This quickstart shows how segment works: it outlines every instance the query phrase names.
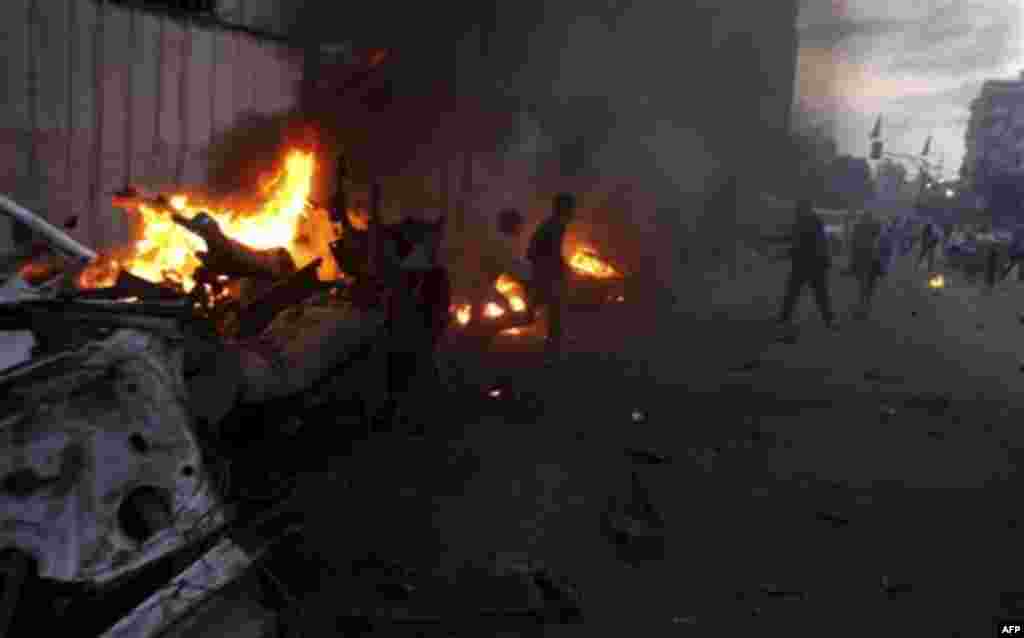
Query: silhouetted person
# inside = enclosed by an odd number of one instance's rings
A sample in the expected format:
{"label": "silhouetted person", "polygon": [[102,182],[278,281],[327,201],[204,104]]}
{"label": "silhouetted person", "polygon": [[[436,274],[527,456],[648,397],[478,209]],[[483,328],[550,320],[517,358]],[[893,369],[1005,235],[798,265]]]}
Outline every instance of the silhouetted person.
{"label": "silhouetted person", "polygon": [[563,329],[562,322],[567,291],[568,269],[562,254],[563,244],[568,226],[575,217],[575,198],[572,194],[562,193],[554,197],[552,214],[539,226],[532,236],[526,256],[532,266],[532,279],[530,287],[531,305],[546,305],[548,309],[548,335],[546,343],[546,351],[549,363],[561,355],[562,349]]}
{"label": "silhouetted person", "polygon": [[1016,266],[1024,262],[1024,225],[1019,225],[1014,231],[1007,251],[1008,255],[1008,262],[1001,274],[1000,281],[1004,280]]}
{"label": "silhouetted person", "polygon": [[934,271],[935,261],[935,253],[940,241],[939,231],[936,225],[932,222],[926,222],[922,227],[920,240],[921,244],[921,249],[917,263],[918,267],[927,260],[927,268],[929,272]]}
{"label": "silhouetted person", "polygon": [[826,325],[833,329],[836,325],[828,285],[828,275],[831,263],[823,221],[814,210],[810,200],[802,200],[796,205],[794,225],[791,233],[776,239],[790,242],[791,270],[786,284],[779,323],[785,325],[790,324],[798,299],[805,285],[811,286],[820,313]]}
{"label": "silhouetted person", "polygon": [[991,292],[994,288],[997,282],[999,275],[999,264],[1000,258],[998,248],[995,244],[989,246],[986,256],[985,279],[986,291]]}
{"label": "silhouetted person", "polygon": [[437,381],[435,356],[437,347],[449,324],[449,308],[451,301],[451,285],[448,270],[439,262],[438,255],[445,222],[443,218],[433,223],[410,219],[382,228],[384,250],[381,257],[389,288],[387,310],[391,334],[388,357],[388,383],[389,405],[385,418],[393,424],[397,420],[406,421],[403,425],[411,427],[411,434],[422,435],[429,403],[425,396]]}
{"label": "silhouetted person", "polygon": [[856,315],[861,318],[869,316],[872,302],[877,283],[882,274],[882,266],[880,250],[880,241],[882,233],[882,226],[878,219],[870,212],[866,212],[854,228],[851,255],[851,265],[858,282],[858,306],[856,310]]}

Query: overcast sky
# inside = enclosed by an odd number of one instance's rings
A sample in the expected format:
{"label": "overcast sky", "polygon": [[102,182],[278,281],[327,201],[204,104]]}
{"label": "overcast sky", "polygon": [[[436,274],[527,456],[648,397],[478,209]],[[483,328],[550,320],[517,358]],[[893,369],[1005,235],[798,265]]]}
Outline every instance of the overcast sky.
{"label": "overcast sky", "polygon": [[876,116],[883,114],[883,134],[887,151],[918,154],[929,134],[934,133],[933,150],[944,156],[947,177],[954,177],[962,162],[968,108],[984,80],[1015,77],[1024,67],[1024,45],[1021,41],[1024,0],[805,0],[800,19],[800,62],[798,74],[798,97],[834,117],[840,152],[866,157],[868,150],[868,137]]}

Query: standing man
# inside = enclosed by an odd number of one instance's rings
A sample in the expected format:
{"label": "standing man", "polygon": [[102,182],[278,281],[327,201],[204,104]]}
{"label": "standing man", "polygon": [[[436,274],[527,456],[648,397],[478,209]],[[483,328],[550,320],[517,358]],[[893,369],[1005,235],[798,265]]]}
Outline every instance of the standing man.
{"label": "standing man", "polygon": [[935,252],[939,242],[939,232],[937,227],[932,221],[926,221],[922,227],[920,240],[921,244],[921,250],[917,264],[918,268],[927,258],[927,268],[930,273],[934,270],[935,260]]}
{"label": "standing man", "polygon": [[553,199],[553,212],[537,229],[532,236],[527,253],[527,258],[532,268],[531,296],[530,305],[546,305],[548,309],[548,334],[546,342],[546,353],[549,365],[562,355],[562,324],[567,286],[568,272],[562,253],[564,239],[568,226],[575,217],[576,197],[567,193],[560,193]]}
{"label": "standing man", "polygon": [[859,301],[855,313],[858,318],[865,319],[870,315],[871,304],[878,279],[882,273],[882,261],[880,251],[880,242],[882,234],[882,227],[880,221],[868,210],[854,229],[851,257],[852,269],[858,281]]}
{"label": "standing man", "polygon": [[448,325],[451,299],[451,284],[447,270],[439,260],[439,251],[446,220],[443,216],[435,222],[428,222],[411,217],[383,229],[384,241],[383,260],[387,265],[386,273],[389,287],[387,310],[390,329],[388,360],[388,405],[382,418],[384,427],[402,426],[406,433],[422,437],[439,382],[435,357],[438,345]]}
{"label": "standing man", "polygon": [[1013,269],[1024,261],[1024,225],[1018,225],[1014,231],[1007,250],[1008,256],[1008,262],[1001,274],[1000,281],[1004,280],[1011,273]]}
{"label": "standing man", "polygon": [[799,297],[805,285],[810,285],[823,320],[830,329],[837,326],[832,308],[828,284],[828,276],[831,263],[823,222],[814,210],[810,200],[802,200],[796,205],[793,229],[789,235],[772,239],[792,243],[790,254],[792,265],[786,285],[779,323],[783,325],[789,325]]}

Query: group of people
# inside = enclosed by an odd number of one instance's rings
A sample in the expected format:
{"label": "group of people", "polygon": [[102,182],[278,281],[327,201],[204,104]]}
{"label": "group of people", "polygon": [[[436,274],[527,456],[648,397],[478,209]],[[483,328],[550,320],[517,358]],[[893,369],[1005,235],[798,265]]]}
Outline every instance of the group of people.
{"label": "group of people", "polygon": [[[824,222],[815,211],[811,200],[802,200],[797,203],[792,233],[767,239],[790,243],[791,270],[785,286],[781,310],[778,320],[781,325],[791,324],[797,302],[804,288],[810,287],[821,315],[827,326],[834,329],[839,326],[832,302],[829,283],[829,274],[832,264],[832,253]],[[849,273],[856,277],[858,285],[858,301],[852,314],[854,318],[865,319],[870,316],[873,302],[879,281],[890,271],[897,257],[910,255],[916,242],[910,219],[897,219],[884,224],[873,212],[865,211],[854,225],[848,244]],[[921,247],[917,262],[918,266],[926,264],[929,271],[934,269],[936,251],[942,240],[941,230],[934,223],[926,223],[922,228],[919,240]]]}
{"label": "group of people", "polygon": [[[404,428],[409,434],[424,435],[423,419],[432,400],[429,379],[436,382],[436,352],[451,322],[452,284],[450,273],[439,255],[446,224],[445,216],[432,222],[409,215],[397,224],[380,224],[369,212],[350,209],[342,187],[333,203],[333,217],[342,225],[342,240],[335,251],[343,271],[353,279],[353,292],[358,303],[385,308],[389,333],[387,359],[387,402],[374,419],[378,429]],[[562,321],[568,275],[562,252],[567,229],[575,217],[576,203],[572,194],[561,193],[554,197],[551,215],[541,223],[532,235],[525,258],[499,265],[504,272],[514,272],[526,291],[529,307],[546,307],[548,315],[548,333],[546,341],[546,362],[551,365],[560,359],[562,343]],[[500,233],[510,245],[521,235],[525,221],[517,211],[509,209],[499,213],[497,224]],[[353,212],[360,212],[363,219],[357,224]]]}

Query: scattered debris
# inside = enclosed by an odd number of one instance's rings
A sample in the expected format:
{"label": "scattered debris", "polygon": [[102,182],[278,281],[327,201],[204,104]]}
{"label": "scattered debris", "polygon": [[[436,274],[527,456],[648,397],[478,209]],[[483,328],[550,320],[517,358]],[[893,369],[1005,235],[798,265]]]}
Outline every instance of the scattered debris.
{"label": "scattered debris", "polygon": [[746,362],[742,364],[731,369],[730,372],[736,373],[749,372],[759,369],[762,365],[762,361],[758,359],[754,359]]}
{"label": "scattered debris", "polygon": [[952,405],[952,397],[947,393],[943,394],[921,394],[914,397],[907,402],[906,406],[926,410],[933,416],[940,416],[946,413]]}
{"label": "scattered debris", "polygon": [[627,501],[614,496],[609,499],[608,506],[602,514],[601,521],[602,532],[615,546],[619,558],[629,564],[635,565],[642,562],[663,559],[665,550],[665,522],[663,516],[653,505],[647,487],[642,484],[637,473],[632,471],[629,497]]}
{"label": "scattered debris", "polygon": [[667,464],[672,462],[671,457],[658,453],[650,449],[627,448],[625,451],[626,455],[630,457],[633,462],[645,464]]}
{"label": "scattered debris", "polygon": [[646,413],[638,409],[634,409],[631,414],[631,420],[635,423],[641,423],[646,422],[647,418]]}
{"label": "scattered debris", "polygon": [[912,311],[911,314],[911,316],[916,318],[918,316],[918,312],[916,311]]}
{"label": "scattered debris", "polygon": [[881,590],[892,600],[900,594],[911,593],[913,590],[913,586],[908,583],[895,583],[891,582],[888,576],[882,576],[881,583]]}
{"label": "scattered debris", "polygon": [[792,591],[780,590],[776,585],[770,584],[760,585],[760,591],[770,598],[788,601],[804,601],[808,599],[808,593],[800,591]]}
{"label": "scattered debris", "polygon": [[849,520],[838,513],[834,512],[826,512],[818,511],[816,515],[817,520],[830,523],[832,527],[838,529],[847,526],[850,522]]}

